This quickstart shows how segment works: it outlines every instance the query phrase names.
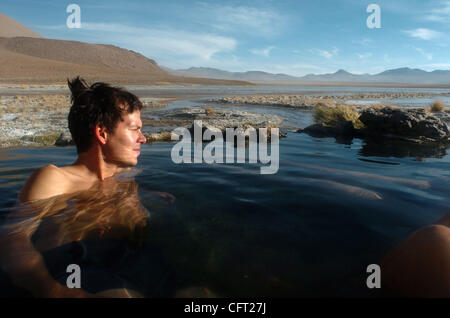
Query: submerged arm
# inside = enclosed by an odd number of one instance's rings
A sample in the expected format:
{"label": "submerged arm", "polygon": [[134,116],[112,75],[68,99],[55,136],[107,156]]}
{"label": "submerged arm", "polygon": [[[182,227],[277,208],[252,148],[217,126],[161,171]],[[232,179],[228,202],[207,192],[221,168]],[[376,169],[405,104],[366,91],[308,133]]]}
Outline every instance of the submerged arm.
{"label": "submerged arm", "polygon": [[1,254],[0,261],[0,265],[4,271],[8,274],[14,284],[27,290],[35,297],[89,297],[91,295],[79,289],[71,289],[58,283],[50,274],[48,271],[41,253],[32,245],[31,238],[41,221],[30,214],[30,210],[36,210],[36,206],[26,205],[20,210],[11,212],[13,213],[7,217],[6,224],[1,230],[0,237]]}

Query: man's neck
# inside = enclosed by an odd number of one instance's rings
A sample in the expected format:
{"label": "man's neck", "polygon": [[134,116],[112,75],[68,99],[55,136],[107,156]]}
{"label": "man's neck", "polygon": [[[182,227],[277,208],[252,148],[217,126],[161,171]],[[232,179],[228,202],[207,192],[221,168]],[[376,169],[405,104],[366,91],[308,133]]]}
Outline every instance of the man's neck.
{"label": "man's neck", "polygon": [[89,150],[79,154],[74,166],[79,166],[83,170],[82,173],[86,175],[87,178],[102,180],[113,176],[124,170],[116,164],[105,161],[100,147],[94,146]]}

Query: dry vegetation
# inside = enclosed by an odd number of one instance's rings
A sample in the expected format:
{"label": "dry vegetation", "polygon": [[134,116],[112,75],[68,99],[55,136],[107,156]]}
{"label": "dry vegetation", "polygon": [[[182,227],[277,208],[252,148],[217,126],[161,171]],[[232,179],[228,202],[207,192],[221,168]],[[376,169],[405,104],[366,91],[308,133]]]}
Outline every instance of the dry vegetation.
{"label": "dry vegetation", "polygon": [[216,111],[211,107],[209,106],[205,108],[205,112],[207,116],[212,116],[216,115]]}
{"label": "dry vegetation", "polygon": [[325,100],[314,101],[315,105],[313,106],[326,107],[331,107],[336,106],[336,102],[335,104],[334,100],[329,99],[325,99]]}
{"label": "dry vegetation", "polygon": [[316,123],[322,123],[328,126],[335,126],[341,122],[350,121],[353,123],[354,127],[358,129],[363,127],[362,123],[359,119],[359,114],[357,110],[350,106],[344,105],[339,105],[335,107],[327,107],[319,105],[316,105],[314,109],[314,119]]}
{"label": "dry vegetation", "polygon": [[430,106],[430,112],[434,113],[435,112],[440,112],[444,111],[445,107],[445,105],[442,101],[436,100]]}
{"label": "dry vegetation", "polygon": [[70,100],[68,95],[18,95],[16,96],[0,96],[0,109],[5,113],[23,114],[25,113],[31,115],[32,113],[53,112],[59,112],[63,113],[68,112],[70,105]]}

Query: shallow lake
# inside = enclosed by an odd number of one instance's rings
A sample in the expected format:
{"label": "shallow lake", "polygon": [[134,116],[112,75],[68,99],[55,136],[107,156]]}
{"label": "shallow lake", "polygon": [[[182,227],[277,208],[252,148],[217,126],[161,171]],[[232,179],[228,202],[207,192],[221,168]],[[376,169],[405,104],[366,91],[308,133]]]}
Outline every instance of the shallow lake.
{"label": "shallow lake", "polygon": [[[307,135],[289,132],[288,137],[280,140],[280,165],[278,173],[273,175],[260,175],[260,164],[175,164],[171,159],[172,143],[145,144],[142,148],[136,181],[141,202],[151,214],[144,232],[145,240],[135,261],[129,259],[121,272],[139,292],[147,296],[173,296],[177,291],[194,286],[207,289],[219,296],[380,296],[385,292],[369,290],[366,286],[366,269],[369,264],[378,264],[385,253],[412,232],[431,223],[450,211],[450,157],[446,151],[399,144],[355,139],[337,142],[334,138],[314,138]],[[0,169],[0,198],[1,220],[11,211],[19,190],[33,169],[51,163],[59,166],[71,164],[76,157],[75,147],[1,150]],[[13,286],[3,272],[0,276],[0,295],[12,294]],[[296,112],[291,115],[296,124],[307,124],[311,119],[311,113]],[[154,196],[155,192],[166,192],[176,197],[174,203],[164,202]],[[49,265],[63,250],[56,249],[45,257]],[[91,253],[108,248],[107,242],[101,246],[95,245]],[[194,101],[179,102],[170,107],[193,105]],[[267,112],[268,108],[262,107],[258,110]]]}

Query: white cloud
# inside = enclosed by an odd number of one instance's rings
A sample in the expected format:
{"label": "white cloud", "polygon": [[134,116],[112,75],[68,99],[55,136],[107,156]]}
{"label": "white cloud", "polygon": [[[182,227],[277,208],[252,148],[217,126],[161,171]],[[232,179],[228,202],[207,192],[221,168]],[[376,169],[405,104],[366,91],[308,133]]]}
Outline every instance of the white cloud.
{"label": "white cloud", "polygon": [[196,20],[203,20],[202,23],[207,23],[212,27],[222,31],[236,31],[242,33],[250,34],[254,36],[271,36],[280,33],[284,26],[287,19],[274,10],[269,8],[263,8],[240,6],[235,7],[227,5],[216,5],[201,3],[200,12],[196,11]]}
{"label": "white cloud", "polygon": [[367,59],[371,57],[372,57],[373,54],[370,52],[366,53],[357,53],[355,54],[359,57],[357,58],[364,60],[362,59]]}
{"label": "white cloud", "polygon": [[432,60],[433,56],[434,55],[425,51],[421,48],[415,48],[415,50],[422,54],[424,56],[429,60]]}
{"label": "white cloud", "polygon": [[351,42],[358,44],[365,46],[366,46],[373,42],[373,40],[369,38],[364,38],[361,40],[354,40]]}
{"label": "white cloud", "polygon": [[422,28],[416,28],[418,29],[403,31],[407,34],[412,37],[419,38],[425,40],[430,40],[441,36],[441,33],[430,29]]}
{"label": "white cloud", "polygon": [[440,6],[441,7],[432,9],[425,17],[425,20],[431,21],[435,22],[448,23],[450,22],[450,0],[445,0],[447,1],[442,1]]}
{"label": "white cloud", "polygon": [[421,67],[425,68],[442,69],[450,69],[450,63],[431,63],[433,64],[429,64],[421,65]]}
{"label": "white cloud", "polygon": [[186,31],[169,29],[152,29],[132,27],[120,24],[100,23],[82,23],[82,29],[88,31],[100,31],[105,32],[103,39],[112,43],[123,43],[124,47],[137,50],[148,56],[164,56],[168,54],[172,56],[187,56],[199,58],[201,60],[210,60],[214,54],[233,51],[237,44],[236,40],[230,37],[221,36],[207,33],[198,33]]}
{"label": "white cloud", "polygon": [[333,48],[331,51],[316,49],[317,50],[312,50],[312,52],[317,54],[328,59],[330,59],[336,55],[337,55],[339,51],[338,48],[334,47]]}
{"label": "white cloud", "polygon": [[29,26],[33,29],[37,28],[35,29],[53,30],[64,30],[68,29],[67,25],[66,24],[62,24],[60,25],[31,25]]}
{"label": "white cloud", "polygon": [[269,57],[270,55],[271,50],[272,50],[276,47],[272,46],[270,46],[264,49],[254,49],[250,50],[250,52],[256,55],[260,55],[262,56]]}

